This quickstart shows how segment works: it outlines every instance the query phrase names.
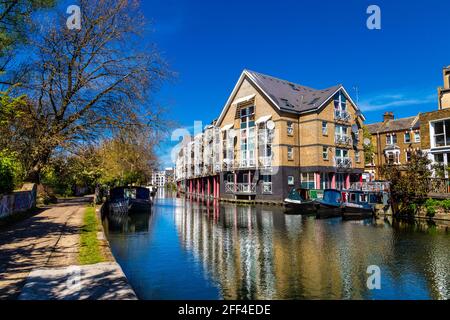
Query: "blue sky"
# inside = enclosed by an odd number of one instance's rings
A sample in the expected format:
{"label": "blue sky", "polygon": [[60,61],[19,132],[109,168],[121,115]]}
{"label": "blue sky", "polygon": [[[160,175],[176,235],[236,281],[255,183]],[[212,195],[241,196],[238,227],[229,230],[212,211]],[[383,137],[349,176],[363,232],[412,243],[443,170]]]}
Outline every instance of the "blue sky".
{"label": "blue sky", "polygon": [[[450,64],[450,40],[448,35],[450,16],[450,1],[438,0],[419,1],[393,0],[388,1],[374,0],[319,1],[285,0],[270,1],[242,0],[195,1],[191,0],[143,0],[142,4],[145,15],[152,21],[154,32],[145,37],[147,41],[156,43],[173,70],[178,73],[177,78],[163,87],[155,98],[169,109],[167,117],[176,120],[181,126],[192,127],[195,120],[200,120],[207,124],[219,115],[242,70],[246,68],[319,89],[342,83],[356,101],[355,86],[359,87],[359,102],[369,123],[380,121],[384,111],[393,111],[398,118],[437,108],[437,87],[442,86],[442,67]],[[382,30],[370,30],[366,28],[367,6],[375,4],[381,8]],[[170,166],[169,151],[170,143],[165,143],[160,151],[162,162]]]}

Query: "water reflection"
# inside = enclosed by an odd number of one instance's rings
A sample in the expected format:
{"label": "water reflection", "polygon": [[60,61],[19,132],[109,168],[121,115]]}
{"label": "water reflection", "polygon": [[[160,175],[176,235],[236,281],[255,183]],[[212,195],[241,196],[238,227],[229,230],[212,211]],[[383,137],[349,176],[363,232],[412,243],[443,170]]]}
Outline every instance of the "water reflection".
{"label": "water reflection", "polygon": [[[311,217],[284,215],[279,207],[243,206],[181,198],[158,200],[153,215],[143,223],[141,217],[131,217],[120,228],[110,227],[110,241],[115,255],[141,298],[179,299],[363,299],[450,299],[450,268],[449,235],[438,228],[395,221],[377,221],[343,222],[339,219],[317,220]],[[382,271],[382,290],[369,291],[366,286],[367,277],[366,270],[369,265],[379,265]],[[132,229],[137,233],[127,235]]]}

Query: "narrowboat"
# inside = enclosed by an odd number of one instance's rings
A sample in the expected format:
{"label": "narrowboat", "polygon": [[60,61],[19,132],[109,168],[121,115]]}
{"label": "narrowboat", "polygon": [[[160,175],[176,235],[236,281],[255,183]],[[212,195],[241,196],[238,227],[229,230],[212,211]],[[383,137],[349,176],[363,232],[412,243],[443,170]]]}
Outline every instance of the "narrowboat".
{"label": "narrowboat", "polygon": [[369,202],[369,198],[372,199],[374,198],[375,194],[369,194],[368,192],[360,191],[345,191],[346,200],[343,204],[343,211],[342,216],[344,220],[367,219],[372,218],[375,210],[374,205]]}
{"label": "narrowboat", "polygon": [[119,214],[150,213],[151,211],[152,203],[150,191],[148,188],[142,187],[137,187],[134,186],[130,187],[118,187],[110,190],[110,193],[108,201],[108,208],[110,213],[115,214]]}
{"label": "narrowboat", "polygon": [[342,214],[343,202],[342,192],[338,190],[332,189],[328,189],[324,191],[323,199],[317,201],[317,207],[318,205],[316,217],[319,219],[324,219],[328,218],[341,217]]}
{"label": "narrowboat", "polygon": [[284,200],[285,214],[309,214],[317,212],[317,201],[320,196],[320,190],[312,190],[300,188],[298,189],[293,188],[288,197]]}

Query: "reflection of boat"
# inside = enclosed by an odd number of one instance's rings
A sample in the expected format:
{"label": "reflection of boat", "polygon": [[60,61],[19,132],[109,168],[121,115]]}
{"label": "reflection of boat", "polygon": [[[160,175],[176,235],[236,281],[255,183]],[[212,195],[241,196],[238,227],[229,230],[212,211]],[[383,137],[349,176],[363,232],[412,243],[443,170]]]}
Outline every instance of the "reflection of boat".
{"label": "reflection of boat", "polygon": [[110,213],[115,214],[121,214],[119,215],[127,214],[142,213],[151,212],[152,202],[150,196],[150,191],[148,188],[140,187],[136,187],[118,187],[111,190],[108,201],[108,208]]}
{"label": "reflection of boat", "polygon": [[293,188],[288,197],[284,200],[285,212],[287,214],[303,214],[314,213],[317,209],[317,205],[316,200],[318,200],[320,196],[320,190],[298,189]]}
{"label": "reflection of boat", "polygon": [[324,191],[323,199],[317,201],[318,207],[317,213],[316,217],[320,219],[331,218],[336,217],[340,217],[342,213],[343,204],[342,203],[342,195],[341,191],[333,189],[328,189]]}
{"label": "reflection of boat", "polygon": [[343,205],[343,211],[342,215],[344,219],[348,220],[357,219],[367,219],[373,217],[374,213],[374,205],[369,203],[369,195],[367,192],[359,191],[350,191],[346,193],[346,200]]}
{"label": "reflection of boat", "polygon": [[149,186],[148,187],[149,191],[150,189],[150,194],[153,199],[156,195],[158,190],[158,187],[156,186],[151,185]]}

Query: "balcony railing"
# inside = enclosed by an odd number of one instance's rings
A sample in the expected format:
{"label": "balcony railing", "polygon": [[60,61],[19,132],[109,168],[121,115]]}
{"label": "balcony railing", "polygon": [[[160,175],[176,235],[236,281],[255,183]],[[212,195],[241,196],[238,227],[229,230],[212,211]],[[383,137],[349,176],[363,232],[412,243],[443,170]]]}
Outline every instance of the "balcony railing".
{"label": "balcony railing", "polygon": [[256,194],[256,184],[254,183],[237,183],[237,184],[230,182],[226,182],[225,185],[225,191],[226,193],[239,194]]}
{"label": "balcony railing", "polygon": [[271,194],[273,193],[272,188],[272,182],[263,182],[262,185],[262,193],[265,194]]}
{"label": "balcony railing", "polygon": [[259,166],[263,168],[268,168],[272,167],[272,157],[259,157]]}
{"label": "balcony railing", "polygon": [[335,120],[340,121],[348,122],[350,119],[351,118],[349,112],[342,110],[335,110]]}
{"label": "balcony railing", "polygon": [[339,168],[351,168],[352,166],[352,159],[347,157],[335,157],[335,166]]}
{"label": "balcony railing", "polygon": [[241,159],[239,163],[238,164],[238,168],[242,169],[243,168],[252,168],[256,167],[256,160],[254,159]]}
{"label": "balcony railing", "polygon": [[351,145],[352,143],[352,138],[350,136],[342,135],[337,134],[336,136],[335,134],[335,143],[341,145]]}

